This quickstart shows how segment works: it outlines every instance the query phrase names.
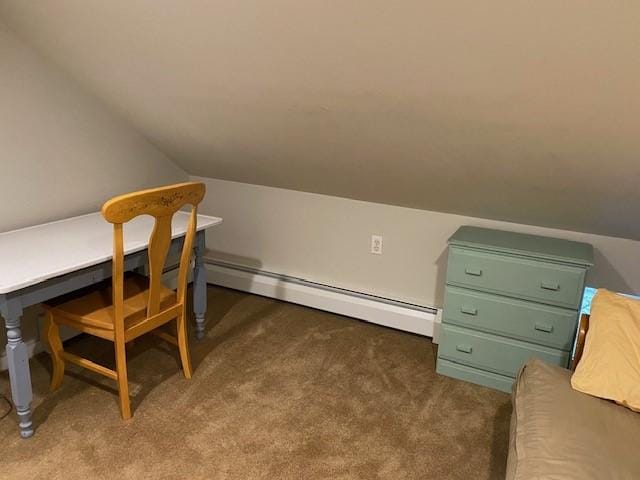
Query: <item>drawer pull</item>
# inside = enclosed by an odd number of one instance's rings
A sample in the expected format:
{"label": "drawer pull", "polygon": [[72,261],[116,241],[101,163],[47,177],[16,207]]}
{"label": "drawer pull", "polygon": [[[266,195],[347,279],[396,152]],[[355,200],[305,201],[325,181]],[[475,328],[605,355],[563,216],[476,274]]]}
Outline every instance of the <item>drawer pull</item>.
{"label": "drawer pull", "polygon": [[460,344],[456,346],[456,350],[463,353],[471,354],[472,352],[472,346],[463,344]]}
{"label": "drawer pull", "polygon": [[467,275],[476,276],[480,276],[482,275],[482,271],[481,269],[469,268],[465,268],[465,272]]}
{"label": "drawer pull", "polygon": [[475,316],[478,314],[478,310],[475,308],[465,307],[461,307],[460,311],[464,314]]}
{"label": "drawer pull", "polygon": [[542,281],[540,285],[542,289],[554,291],[558,291],[560,289],[560,285],[558,283],[552,282],[546,282]]}
{"label": "drawer pull", "polygon": [[534,329],[538,331],[546,332],[547,333],[551,333],[553,330],[553,326],[551,325],[537,323],[534,325]]}

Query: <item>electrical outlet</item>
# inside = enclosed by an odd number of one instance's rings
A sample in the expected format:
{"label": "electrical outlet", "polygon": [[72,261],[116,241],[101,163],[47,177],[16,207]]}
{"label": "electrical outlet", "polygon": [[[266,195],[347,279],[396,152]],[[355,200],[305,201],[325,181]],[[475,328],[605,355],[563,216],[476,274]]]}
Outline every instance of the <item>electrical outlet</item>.
{"label": "electrical outlet", "polygon": [[371,238],[371,248],[370,252],[373,254],[382,255],[383,251],[383,237],[380,235],[372,235]]}

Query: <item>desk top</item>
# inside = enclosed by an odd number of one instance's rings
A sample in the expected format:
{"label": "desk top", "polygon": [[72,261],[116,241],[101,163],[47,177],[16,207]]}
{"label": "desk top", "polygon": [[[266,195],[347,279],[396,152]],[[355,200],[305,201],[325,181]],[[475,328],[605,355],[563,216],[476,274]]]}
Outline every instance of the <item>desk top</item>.
{"label": "desk top", "polygon": [[[84,215],[7,232],[0,234],[0,295],[18,290],[64,274],[102,263],[111,259],[113,255],[113,225],[105,221],[99,212]],[[151,216],[140,216],[124,225],[124,244],[125,254],[130,254],[146,249],[154,221]],[[185,234],[188,225],[189,213],[179,212],[174,215],[172,225],[172,237],[176,238]],[[203,230],[221,223],[222,218],[198,215],[197,230]]]}

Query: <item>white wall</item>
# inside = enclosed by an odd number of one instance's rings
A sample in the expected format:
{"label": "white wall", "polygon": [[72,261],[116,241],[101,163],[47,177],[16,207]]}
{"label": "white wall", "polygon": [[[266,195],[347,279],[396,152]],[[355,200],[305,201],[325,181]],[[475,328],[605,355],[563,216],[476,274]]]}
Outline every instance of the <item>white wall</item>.
{"label": "white wall", "polygon": [[[589,272],[588,281],[590,285],[628,292],[640,293],[640,242],[616,238],[523,225],[359,201],[329,196],[199,177],[191,177],[206,182],[207,194],[200,212],[224,217],[224,224],[209,231],[207,243],[212,257],[327,284],[427,306],[441,306],[446,265],[447,238],[461,225],[474,225],[578,240],[593,244],[596,250],[595,267]],[[371,234],[381,234],[384,238],[383,256],[369,254]]]}
{"label": "white wall", "polygon": [[174,1],[0,0],[0,16],[18,33],[126,117],[191,174],[422,209],[639,239],[638,208],[640,204],[639,60],[640,1],[570,0],[338,0],[186,0]]}
{"label": "white wall", "polygon": [[[187,179],[186,174],[141,136],[108,111],[95,99],[87,95],[18,40],[0,24],[0,231],[97,210],[104,201],[115,194],[144,187]],[[23,325],[23,335],[28,342],[36,336],[37,307],[26,310]],[[0,328],[0,346],[5,344],[4,328]]]}
{"label": "white wall", "polygon": [[144,187],[167,183],[186,178],[186,174],[143,137],[112,114],[93,97],[88,96],[63,75],[45,62],[0,24],[0,231],[97,210],[104,201],[116,194]]}

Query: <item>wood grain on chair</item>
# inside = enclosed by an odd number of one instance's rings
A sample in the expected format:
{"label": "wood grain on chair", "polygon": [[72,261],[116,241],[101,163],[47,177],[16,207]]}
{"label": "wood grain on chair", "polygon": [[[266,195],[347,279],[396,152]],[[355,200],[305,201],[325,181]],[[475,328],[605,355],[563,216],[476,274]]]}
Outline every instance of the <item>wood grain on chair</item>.
{"label": "wood grain on chair", "polygon": [[[102,213],[106,221],[114,224],[113,247],[113,269],[111,281],[100,284],[78,294],[57,299],[47,303],[46,336],[53,362],[51,389],[57,389],[63,380],[65,360],[117,381],[119,393],[121,415],[125,420],[131,417],[127,377],[126,353],[125,344],[140,336],[152,332],[178,347],[185,377],[190,379],[192,372],[187,335],[186,312],[186,295],[188,274],[196,229],[197,207],[205,195],[204,183],[191,182],[136,192],[113,198],[103,205]],[[150,237],[148,250],[149,264],[149,277],[131,273],[124,274],[124,244],[123,227],[125,223],[140,215],[149,215],[155,218],[155,225]],[[115,347],[116,365],[115,371],[89,360],[64,351],[58,327],[61,323],[82,332],[112,341]],[[162,275],[171,240],[171,223],[174,214],[186,205],[191,205],[189,225],[186,234],[180,260],[177,287],[175,292],[162,284]],[[154,330],[176,319],[176,336]]]}

